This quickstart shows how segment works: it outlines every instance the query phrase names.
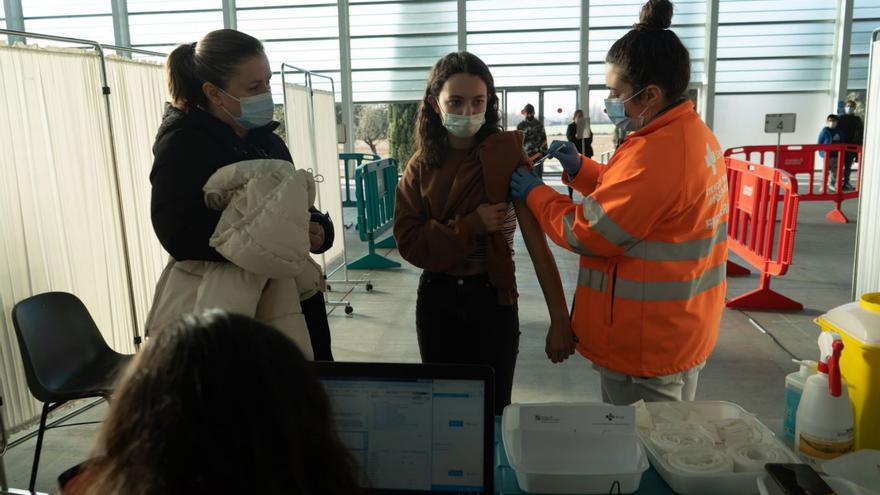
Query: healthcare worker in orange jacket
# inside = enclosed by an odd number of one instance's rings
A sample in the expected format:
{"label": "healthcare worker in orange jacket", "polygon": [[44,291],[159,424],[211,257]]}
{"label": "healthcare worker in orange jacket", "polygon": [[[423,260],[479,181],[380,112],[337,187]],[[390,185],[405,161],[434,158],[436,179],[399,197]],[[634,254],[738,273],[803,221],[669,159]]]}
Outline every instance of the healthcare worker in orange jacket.
{"label": "healthcare worker in orange jacket", "polygon": [[615,404],[629,404],[638,400],[694,400],[699,373],[715,344],[724,305],[727,249],[726,232],[728,205],[726,171],[719,144],[685,95],[690,78],[690,58],[687,50],[671,30],[672,4],[667,0],[650,0],[642,9],[640,23],[614,44],[606,56],[607,114],[614,124],[631,132],[606,166],[578,154],[571,143],[556,142],[551,148],[565,170],[564,181],[585,196],[579,204],[548,186],[526,169],[519,169],[512,178],[511,194],[525,201],[549,237],[559,245],[581,255],[572,322],[573,336],[563,335],[547,347],[576,348],[600,372],[603,400]]}

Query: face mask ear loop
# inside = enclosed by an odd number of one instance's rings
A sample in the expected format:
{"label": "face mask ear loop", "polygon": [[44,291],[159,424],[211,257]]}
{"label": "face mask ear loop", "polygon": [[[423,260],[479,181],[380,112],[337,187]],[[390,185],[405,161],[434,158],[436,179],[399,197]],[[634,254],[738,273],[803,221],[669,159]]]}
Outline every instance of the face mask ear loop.
{"label": "face mask ear loop", "polygon": [[[241,103],[241,99],[230,94],[218,86],[217,89],[228,97],[233,99],[240,103]],[[221,105],[222,106],[225,110],[225,105]]]}
{"label": "face mask ear loop", "polygon": [[623,103],[629,102],[630,101],[647,89],[647,86],[646,86],[625,100],[623,100]]}
{"label": "face mask ear loop", "polygon": [[648,106],[639,114],[640,126],[640,128],[645,126],[645,120],[644,115],[650,108],[650,106]]}
{"label": "face mask ear loop", "polygon": [[[645,121],[644,114],[652,107],[649,105],[641,112],[637,118],[641,121],[639,127],[641,128],[645,126]],[[623,102],[625,103],[631,100],[647,89],[647,85]]]}

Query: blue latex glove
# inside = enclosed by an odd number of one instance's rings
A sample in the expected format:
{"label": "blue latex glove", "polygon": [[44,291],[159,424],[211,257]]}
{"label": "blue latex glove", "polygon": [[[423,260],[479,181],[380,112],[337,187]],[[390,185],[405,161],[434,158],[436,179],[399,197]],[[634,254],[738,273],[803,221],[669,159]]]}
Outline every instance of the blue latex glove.
{"label": "blue latex glove", "polygon": [[527,197],[531,190],[539,185],[544,184],[543,181],[532,172],[525,168],[519,168],[512,175],[510,186],[511,194],[514,199],[525,202]]}
{"label": "blue latex glove", "polygon": [[570,178],[574,178],[581,169],[581,158],[573,142],[565,141],[561,141],[555,140],[552,143],[547,154],[558,159],[563,168]]}

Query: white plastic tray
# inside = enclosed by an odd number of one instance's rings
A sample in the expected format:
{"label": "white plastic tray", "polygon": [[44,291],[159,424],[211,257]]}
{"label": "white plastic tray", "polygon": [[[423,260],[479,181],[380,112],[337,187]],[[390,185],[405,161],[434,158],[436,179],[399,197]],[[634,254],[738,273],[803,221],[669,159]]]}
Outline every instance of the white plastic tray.
{"label": "white plastic tray", "polygon": [[[665,457],[654,449],[647,435],[640,431],[640,435],[645,446],[651,464],[674,491],[683,495],[759,495],[757,479],[764,475],[760,472],[752,473],[708,474],[694,474],[676,470],[667,463]],[[717,420],[747,418],[753,419],[762,433],[764,442],[775,444],[790,457],[790,462],[798,462],[795,456],[785,444],[778,440],[771,430],[738,405],[723,401],[697,401],[693,402],[676,402],[673,407],[686,408],[708,419]],[[669,403],[646,403],[647,410],[653,413],[657,408]]]}
{"label": "white plastic tray", "polygon": [[830,476],[848,480],[876,495],[880,495],[880,450],[865,449],[850,453],[823,463],[822,470]]}
{"label": "white plastic tray", "polygon": [[[545,404],[511,404],[505,408],[502,421],[502,434],[509,463],[515,472],[520,489],[528,493],[583,494],[607,494],[616,480],[623,495],[638,491],[643,473],[651,467],[637,434],[600,436],[584,434],[579,419],[578,408],[611,407],[606,405],[579,403],[549,403]],[[535,431],[521,429],[522,421],[533,407],[564,410],[567,417],[551,428]],[[629,466],[619,472],[613,472],[613,465]]]}
{"label": "white plastic tray", "polygon": [[[875,493],[864,489],[853,483],[843,479],[832,477],[822,476],[822,478],[834,491],[836,495],[872,495]],[[757,479],[757,484],[760,495],[771,495],[767,485],[772,482],[766,474]]]}

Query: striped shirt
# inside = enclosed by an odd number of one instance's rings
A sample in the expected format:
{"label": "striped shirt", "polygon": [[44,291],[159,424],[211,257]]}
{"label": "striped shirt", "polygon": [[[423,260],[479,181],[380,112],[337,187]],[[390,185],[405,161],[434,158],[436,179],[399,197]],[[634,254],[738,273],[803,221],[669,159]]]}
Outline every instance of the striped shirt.
{"label": "striped shirt", "polygon": [[[512,203],[509,203],[507,213],[502,226],[501,232],[504,236],[512,250],[517,223],[516,213]],[[466,257],[467,261],[485,262],[487,260],[486,249],[486,237],[482,236],[477,238],[475,249]]]}

